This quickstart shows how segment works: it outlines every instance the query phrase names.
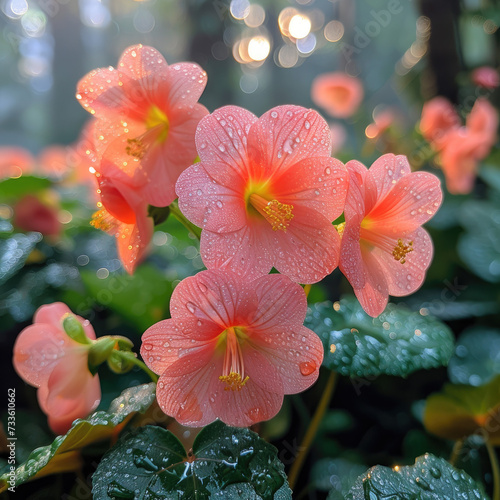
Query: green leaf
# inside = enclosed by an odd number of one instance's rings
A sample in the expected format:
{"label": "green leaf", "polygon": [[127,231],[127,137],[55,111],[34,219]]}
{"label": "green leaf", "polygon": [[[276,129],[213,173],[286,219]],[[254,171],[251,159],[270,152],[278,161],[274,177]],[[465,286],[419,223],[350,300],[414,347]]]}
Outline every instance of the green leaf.
{"label": "green leaf", "polygon": [[118,498],[207,499],[216,494],[226,499],[288,499],[292,496],[287,483],[283,465],[276,457],[277,450],[250,430],[228,427],[219,420],[201,430],[193,445],[193,453],[188,455],[182,445],[172,433],[159,427],[145,426],[122,438],[103,458],[93,476],[93,496],[102,500]]}
{"label": "green leaf", "polygon": [[467,385],[460,385],[446,384],[441,393],[432,394],[427,400],[424,415],[424,425],[429,432],[445,439],[458,440],[476,433],[495,445],[500,445],[500,427],[498,423],[500,416],[500,375],[481,387],[474,387]]}
{"label": "green leaf", "polygon": [[316,332],[322,340],[325,350],[323,365],[346,376],[367,377],[385,374],[405,377],[416,370],[433,368],[446,365],[453,351],[453,334],[447,326],[435,319],[390,303],[384,312],[377,318],[372,318],[363,311],[358,301],[353,297],[346,297],[333,305],[329,302],[314,304],[308,311],[304,325]]}
{"label": "green leaf", "polygon": [[[29,480],[51,474],[74,470],[78,469],[81,465],[80,450],[84,447],[96,442],[111,438],[119,433],[136,412],[144,413],[154,400],[156,384],[150,383],[125,390],[120,396],[113,401],[107,411],[98,411],[85,419],[76,419],[66,435],[57,437],[51,445],[46,446],[35,449],[24,463],[18,466],[15,472],[16,486],[23,484]],[[7,488],[8,475],[4,474],[0,478],[0,493]]]}
{"label": "green leaf", "polygon": [[16,234],[7,239],[0,239],[0,285],[4,283],[12,276],[23,267],[28,257],[38,241],[40,241],[40,235],[37,233],[29,233],[27,234]]}
{"label": "green leaf", "polygon": [[460,257],[473,273],[486,281],[494,283],[500,282],[500,255],[498,250],[500,246],[500,203],[496,202],[471,200],[463,204],[460,214],[460,221],[466,232],[460,236],[457,248]]}
{"label": "green leaf", "polygon": [[446,498],[450,500],[488,500],[480,485],[475,482],[468,474],[451,466],[447,461],[430,454],[426,454],[417,458],[414,465],[391,468],[380,466],[373,467],[357,479],[355,484],[346,496],[346,500],[408,500],[412,499],[439,500]]}
{"label": "green leaf", "polygon": [[448,374],[451,382],[455,384],[463,384],[477,386],[482,385],[488,382],[496,375],[500,374],[500,330],[486,327],[476,326],[464,330],[457,341],[454,354],[450,360],[448,367]]}
{"label": "green leaf", "polygon": [[32,194],[36,192],[47,188],[51,186],[51,181],[47,179],[30,176],[24,176],[8,179],[0,182],[0,200],[15,199],[27,194]]}
{"label": "green leaf", "polygon": [[153,324],[164,318],[168,308],[169,300],[172,291],[171,285],[165,276],[156,268],[150,265],[141,265],[132,276],[124,274],[110,273],[106,279],[99,279],[93,271],[81,271],[82,280],[91,296],[99,303],[112,310],[131,323],[142,333]]}

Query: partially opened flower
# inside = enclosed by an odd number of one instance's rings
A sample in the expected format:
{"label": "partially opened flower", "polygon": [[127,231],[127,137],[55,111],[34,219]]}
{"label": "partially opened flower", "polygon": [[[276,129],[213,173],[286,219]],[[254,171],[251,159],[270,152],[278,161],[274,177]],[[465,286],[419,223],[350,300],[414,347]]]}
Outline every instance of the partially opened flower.
{"label": "partially opened flower", "polygon": [[311,97],[314,103],[322,108],[333,117],[338,118],[347,118],[351,116],[358,110],[364,95],[363,87],[359,79],[340,72],[335,72],[319,75],[313,82],[311,90]]}
{"label": "partially opened flower", "polygon": [[379,158],[369,170],[356,160],[348,161],[349,187],[345,209],[345,222],[338,227],[342,235],[341,253],[339,268],[349,281],[364,310],[373,317],[378,316],[384,309],[388,301],[388,295],[404,296],[412,293],[421,286],[432,258],[433,250],[431,239],[426,231],[420,226],[431,218],[439,208],[442,198],[439,179],[432,174],[425,172],[412,173],[406,157],[388,154]]}
{"label": "partially opened flower", "polygon": [[[63,327],[63,321],[72,311],[64,304],[59,302],[40,307],[35,314],[33,324],[22,331],[17,338],[14,347],[13,365],[19,376],[29,384],[38,388],[38,400],[42,409],[48,416],[49,425],[55,433],[64,434],[75,419],[85,417],[97,407],[100,401],[101,393],[98,375],[93,376],[87,366],[90,343],[84,344],[70,338]],[[88,339],[95,340],[94,330],[88,321],[76,316],[83,328],[84,333]]]}
{"label": "partially opened flower", "polygon": [[116,237],[118,252],[121,261],[125,269],[129,274],[133,274],[136,266],[142,258],[154,232],[154,224],[152,218],[148,217],[148,206],[137,189],[128,185],[129,179],[115,164],[103,159],[100,168],[100,172],[96,174],[99,185],[100,202],[98,202],[99,209],[92,218],[91,225]]}
{"label": "partially opened flower", "polygon": [[112,67],[96,69],[85,76],[78,84],[77,97],[84,108],[98,118],[95,125],[96,147],[99,155],[118,165],[132,180],[135,186],[141,189],[142,195],[149,204],[156,206],[167,206],[175,199],[175,183],[180,173],[195,161],[196,155],[194,136],[199,120],[208,113],[205,107],[197,103],[206,85],[206,73],[195,63],[179,63],[169,66],[160,53],[151,47],[136,45],[124,50],[116,69]]}
{"label": "partially opened flower", "polygon": [[474,69],[471,75],[472,81],[477,85],[489,89],[493,89],[497,88],[500,84],[500,77],[497,70],[491,67],[484,66]]}
{"label": "partially opened flower", "polygon": [[293,394],[305,390],[316,381],[323,356],[323,346],[317,335],[303,325],[307,308],[306,297],[301,287],[282,275],[272,274],[250,281],[231,272],[208,269],[184,280],[174,290],[170,303],[171,318],[160,322],[149,328],[142,337],[141,355],[151,370],[160,375],[157,390],[157,400],[163,411],[184,425],[199,427],[206,425],[218,418],[229,425],[243,427],[272,418],[280,410],[284,394]]}
{"label": "partially opened flower", "polygon": [[450,101],[444,97],[438,96],[425,103],[423,107],[420,123],[420,130],[427,141],[431,143],[435,150],[439,150],[443,148],[447,140],[448,134],[451,130],[455,130],[459,128],[461,124],[458,114]]}
{"label": "partially opened flower", "polygon": [[313,283],[319,281],[337,266],[340,242],[332,223],[343,211],[347,185],[347,174],[342,162],[330,157],[331,139],[328,125],[317,112],[296,106],[280,106],[272,109],[259,118],[239,107],[229,106],[218,109],[201,121],[196,134],[196,141],[201,162],[190,167],[179,178],[176,188],[179,199],[179,207],[189,220],[203,228],[200,245],[201,256],[207,269],[224,268],[252,278],[267,274],[273,267],[299,283]]}

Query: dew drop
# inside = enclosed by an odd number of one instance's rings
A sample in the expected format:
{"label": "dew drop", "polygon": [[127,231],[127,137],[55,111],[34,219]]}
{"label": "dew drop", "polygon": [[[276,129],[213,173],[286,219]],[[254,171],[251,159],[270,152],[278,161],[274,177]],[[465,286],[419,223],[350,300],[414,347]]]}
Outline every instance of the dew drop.
{"label": "dew drop", "polygon": [[273,118],[277,118],[278,117],[278,113],[276,111],[272,111],[271,113],[271,117]]}
{"label": "dew drop", "polygon": [[309,362],[303,362],[299,364],[299,368],[301,373],[303,376],[307,376],[313,373],[316,369],[316,364],[313,360]]}
{"label": "dew drop", "polygon": [[196,309],[196,306],[191,302],[187,302],[186,305],[187,310],[192,313],[194,314]]}

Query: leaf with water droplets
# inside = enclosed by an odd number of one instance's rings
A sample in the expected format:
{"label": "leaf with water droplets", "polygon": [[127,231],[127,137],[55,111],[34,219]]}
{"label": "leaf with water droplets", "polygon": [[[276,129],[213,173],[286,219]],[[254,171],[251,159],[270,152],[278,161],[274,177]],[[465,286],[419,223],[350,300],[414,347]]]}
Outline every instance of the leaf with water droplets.
{"label": "leaf with water droplets", "polygon": [[474,481],[468,474],[451,466],[447,461],[430,454],[426,454],[417,458],[413,466],[405,466],[390,468],[382,466],[375,466],[359,477],[350,491],[345,497],[346,500],[415,500],[419,499],[434,500],[441,500],[445,497],[449,500],[489,500],[481,486]]}
{"label": "leaf with water droplets", "polygon": [[476,433],[489,441],[494,445],[500,445],[500,428],[498,424],[500,416],[500,376],[497,376],[487,384],[477,387],[465,385],[446,384],[441,393],[432,394],[427,400],[424,415],[424,424],[427,430],[432,433],[446,439],[458,440]]}
{"label": "leaf with water droplets", "polygon": [[30,233],[28,234],[16,234],[7,239],[0,239],[0,284],[4,283],[20,269],[23,267],[28,257],[38,241],[40,240],[40,235],[37,233]]}
{"label": "leaf with water droplets", "polygon": [[287,483],[283,465],[277,458],[277,450],[250,430],[230,427],[217,420],[202,430],[194,442],[192,454],[187,454],[182,445],[172,433],[159,427],[146,426],[124,437],[104,456],[93,477],[93,498],[106,499],[127,498],[206,499],[217,496],[225,499],[256,498],[282,500],[291,498],[291,492]]}
{"label": "leaf with water droplets", "polygon": [[389,304],[384,312],[377,318],[373,318],[365,313],[357,300],[353,297],[346,297],[333,305],[329,302],[315,304],[308,309],[305,326],[316,332],[322,340],[325,350],[323,365],[346,376],[367,377],[386,374],[404,377],[416,370],[433,368],[446,365],[453,352],[453,334],[447,326],[433,318],[394,304]]}
{"label": "leaf with water droplets", "polygon": [[[52,474],[76,470],[81,467],[81,459],[80,450],[86,446],[116,436],[137,412],[144,413],[155,399],[156,384],[151,383],[130,388],[122,392],[120,396],[113,401],[107,411],[97,411],[85,419],[76,419],[66,435],[57,437],[51,445],[38,448],[31,453],[26,462],[18,466],[15,472],[16,486],[20,485],[32,479]],[[0,492],[8,488],[9,474],[3,474],[0,478]]]}

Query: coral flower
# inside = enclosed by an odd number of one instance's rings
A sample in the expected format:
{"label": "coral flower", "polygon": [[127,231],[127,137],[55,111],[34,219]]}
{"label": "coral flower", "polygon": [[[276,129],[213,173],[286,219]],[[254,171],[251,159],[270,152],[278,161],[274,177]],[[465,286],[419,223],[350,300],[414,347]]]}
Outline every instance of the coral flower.
{"label": "coral flower", "polygon": [[489,89],[493,89],[497,88],[500,84],[500,77],[498,73],[493,67],[484,66],[475,69],[472,73],[471,76],[473,83],[481,87]]}
{"label": "coral flower", "polygon": [[196,136],[196,141],[201,162],[190,167],[180,177],[176,186],[180,208],[186,217],[202,228],[200,250],[204,264],[208,269],[225,268],[254,278],[268,273],[273,266],[280,272],[301,283],[313,283],[320,280],[337,266],[340,246],[339,236],[331,224],[342,212],[347,188],[347,173],[342,163],[330,157],[331,139],[328,125],[316,111],[288,105],[274,108],[266,113],[259,119],[247,110],[233,106],[220,108],[200,122]]}
{"label": "coral flower", "polygon": [[180,63],[169,66],[159,52],[150,47],[138,45],[127,48],[120,58],[117,68],[101,68],[90,72],[78,83],[77,96],[82,106],[96,117],[97,152],[117,164],[133,181],[135,186],[141,188],[142,195],[149,204],[156,206],[168,206],[175,198],[175,183],[180,173],[195,161],[196,155],[194,137],[198,121],[209,112],[197,102],[206,85],[206,73],[195,63]]}
{"label": "coral flower", "polygon": [[[13,364],[16,371],[27,383],[38,388],[38,400],[42,409],[48,416],[49,425],[55,433],[64,434],[75,419],[85,417],[97,407],[100,401],[101,393],[98,375],[92,376],[87,366],[89,345],[79,343],[68,336],[62,326],[62,321],[71,311],[64,303],[53,303],[39,308],[35,313],[33,325],[27,327],[19,335],[14,346]],[[83,328],[85,334],[90,340],[95,340],[95,333],[89,322],[76,316]]]}
{"label": "coral flower", "polygon": [[11,178],[17,178],[23,175],[30,175],[33,170],[35,163],[35,158],[30,152],[20,147],[14,147],[4,146],[0,148],[0,180]]}
{"label": "coral flower", "polygon": [[425,103],[423,107],[420,123],[420,130],[427,141],[438,151],[445,146],[449,131],[458,129],[461,125],[460,118],[452,104],[448,99],[438,96]]}
{"label": "coral flower", "polygon": [[322,342],[314,332],[303,326],[307,308],[306,297],[301,287],[282,275],[272,274],[250,281],[228,271],[209,270],[183,280],[174,290],[170,303],[171,318],[155,324],[146,331],[142,338],[141,354],[147,365],[160,376],[157,389],[157,400],[163,411],[184,425],[199,427],[206,425],[218,418],[229,425],[243,427],[272,418],[280,410],[284,394],[293,394],[305,390],[316,381],[323,358]]}
{"label": "coral flower", "polygon": [[497,138],[498,120],[498,111],[485,99],[480,98],[475,103],[466,120],[466,126],[455,129],[448,133],[440,155],[441,166],[446,178],[446,185],[450,193],[457,194],[468,194],[473,188],[479,161],[485,158],[489,153]]}
{"label": "coral flower", "polygon": [[350,282],[363,308],[369,315],[376,317],[383,311],[388,301],[388,295],[401,296],[413,293],[423,282],[425,273],[431,262],[433,251],[432,243],[427,232],[420,226],[431,218],[439,208],[442,198],[438,177],[426,172],[412,173],[406,157],[388,154],[379,158],[368,171],[359,161],[352,160],[346,164],[349,174],[349,186],[345,209],[345,223],[339,226],[342,237],[340,269]]}
{"label": "coral flower", "polygon": [[311,97],[314,103],[324,109],[333,117],[338,118],[347,118],[353,115],[358,109],[361,103],[364,94],[362,85],[359,79],[340,72],[335,72],[320,75],[313,80],[311,91]]}
{"label": "coral flower", "polygon": [[15,226],[23,231],[36,231],[47,236],[56,236],[60,234],[62,227],[61,223],[58,219],[58,210],[55,206],[42,202],[36,195],[26,195],[17,202],[13,208],[14,212],[13,223]]}
{"label": "coral flower", "polygon": [[141,260],[154,232],[154,222],[148,215],[148,205],[136,190],[128,184],[129,178],[116,165],[104,159],[100,166],[100,172],[96,174],[99,185],[100,202],[96,205],[100,208],[93,216],[91,225],[116,237],[119,257],[125,269],[129,274],[133,274],[136,266]]}

